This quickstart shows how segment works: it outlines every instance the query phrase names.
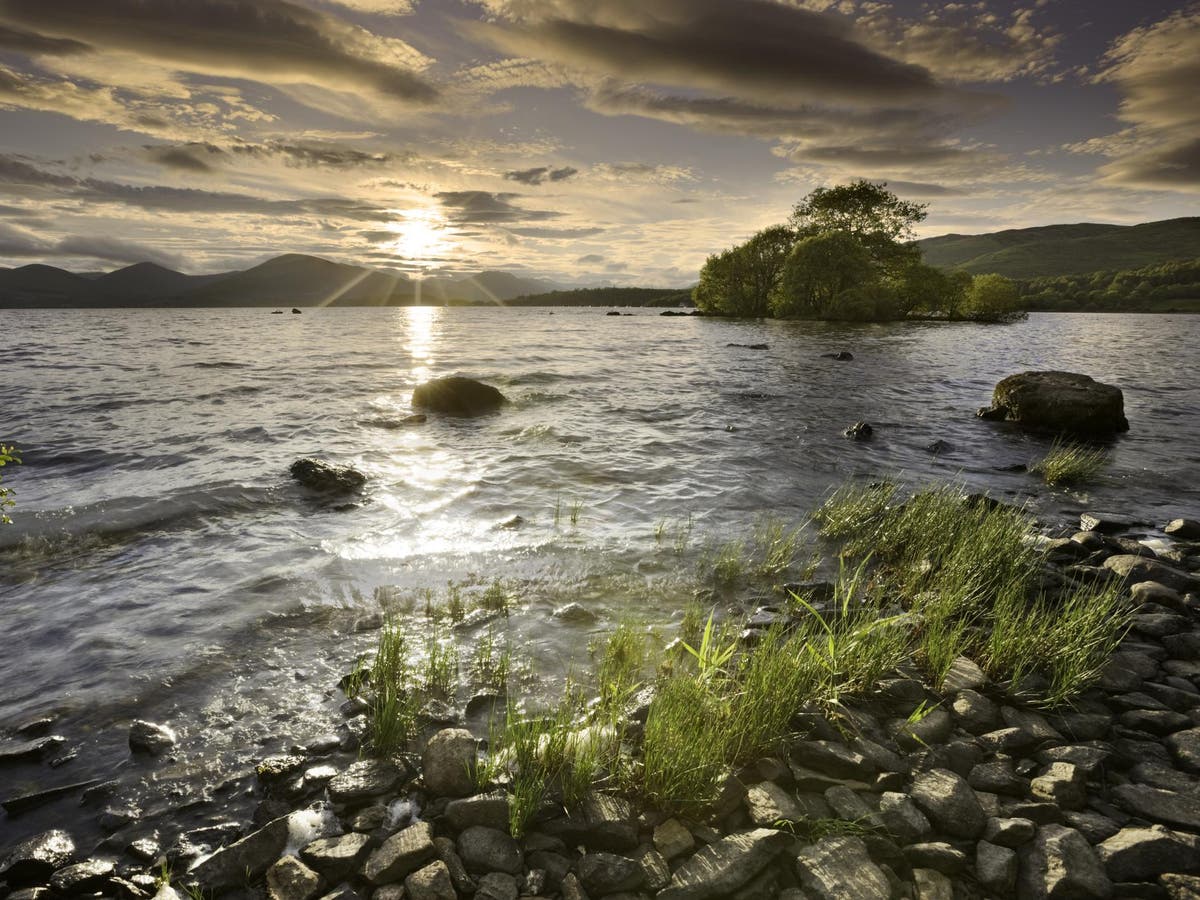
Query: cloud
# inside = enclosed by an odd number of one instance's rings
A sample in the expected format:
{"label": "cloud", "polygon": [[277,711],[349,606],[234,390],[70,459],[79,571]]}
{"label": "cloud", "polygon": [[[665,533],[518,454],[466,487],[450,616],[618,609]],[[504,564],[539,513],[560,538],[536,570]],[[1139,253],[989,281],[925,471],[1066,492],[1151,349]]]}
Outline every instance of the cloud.
{"label": "cloud", "polygon": [[506,229],[510,233],[523,237],[546,239],[576,239],[594,236],[605,232],[605,228],[592,226],[556,228],[530,226],[532,227],[510,227]]}
{"label": "cloud", "polygon": [[557,182],[565,180],[577,174],[579,170],[568,166],[560,168],[539,167],[522,170],[509,171],[504,174],[504,179],[514,181],[528,185],[539,185],[545,182]]}
{"label": "cloud", "polygon": [[378,15],[391,16],[402,16],[411,14],[414,10],[416,0],[328,0],[328,2],[360,12]]}
{"label": "cloud", "polygon": [[380,37],[337,17],[284,0],[105,0],[101,9],[94,0],[6,0],[0,7],[0,21],[12,30],[31,31],[50,39],[84,42],[97,49],[136,57],[174,70],[245,79],[279,85],[314,84],[350,91],[372,90],[381,95],[410,104],[429,104],[438,97],[438,89],[418,74],[431,61],[400,39]]}
{"label": "cloud", "polygon": [[90,45],[77,40],[53,38],[32,32],[10,27],[0,24],[0,48],[14,50],[31,55],[67,55],[88,52],[92,49]]}
{"label": "cloud", "polygon": [[148,146],[143,149],[150,160],[162,166],[179,171],[206,174],[211,174],[216,170],[209,159],[222,157],[226,155],[220,148],[210,144],[193,143],[181,146]]}
{"label": "cloud", "polygon": [[698,180],[692,168],[661,164],[650,164],[638,162],[618,162],[616,163],[602,163],[593,167],[592,173],[603,180],[627,183],[631,182],[661,185]]}
{"label": "cloud", "polygon": [[434,198],[446,208],[456,223],[477,225],[542,220],[560,217],[561,213],[543,210],[526,210],[515,205],[510,201],[522,195],[511,193],[497,193],[475,190],[462,191],[446,191],[435,193]]}
{"label": "cloud", "polygon": [[593,253],[581,256],[576,259],[576,263],[585,265],[594,264],[601,264],[605,262],[605,258],[603,255]]}
{"label": "cloud", "polygon": [[146,245],[105,236],[72,235],[55,241],[44,238],[26,230],[0,222],[0,258],[31,258],[35,259],[64,258],[99,260],[123,263],[132,263],[146,261],[177,269],[182,266],[182,258]]}
{"label": "cloud", "polygon": [[1113,136],[1110,145],[1097,147],[1115,158],[1099,170],[1104,180],[1117,185],[1157,189],[1200,190],[1200,106],[1196,98],[1196,85],[1200,83],[1200,5],[1192,5],[1154,24],[1135,29],[1114,42],[1104,57],[1104,68],[1094,77],[1097,82],[1114,84],[1121,94],[1118,115],[1129,127]]}

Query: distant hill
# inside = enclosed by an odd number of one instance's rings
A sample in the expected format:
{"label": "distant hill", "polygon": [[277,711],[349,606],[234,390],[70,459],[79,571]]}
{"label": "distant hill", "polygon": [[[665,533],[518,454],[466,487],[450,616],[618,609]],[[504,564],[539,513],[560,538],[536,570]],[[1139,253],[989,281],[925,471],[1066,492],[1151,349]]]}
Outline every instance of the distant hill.
{"label": "distant hill", "polygon": [[438,304],[479,304],[504,303],[518,296],[548,291],[559,287],[551,282],[493,270],[462,278],[433,278],[417,283],[400,274],[344,264],[301,254],[285,254],[246,270],[203,276],[186,275],[151,263],[140,263],[108,273],[79,275],[46,265],[29,265],[14,269],[0,269],[0,308],[252,307],[375,306],[404,306],[418,302]]}
{"label": "distant hill", "polygon": [[978,235],[951,234],[917,241],[927,263],[944,268],[960,268],[973,273],[997,273],[1017,280],[1139,268],[1200,257],[1200,217],[1188,217],[1128,226],[1085,223],[1010,230]]}

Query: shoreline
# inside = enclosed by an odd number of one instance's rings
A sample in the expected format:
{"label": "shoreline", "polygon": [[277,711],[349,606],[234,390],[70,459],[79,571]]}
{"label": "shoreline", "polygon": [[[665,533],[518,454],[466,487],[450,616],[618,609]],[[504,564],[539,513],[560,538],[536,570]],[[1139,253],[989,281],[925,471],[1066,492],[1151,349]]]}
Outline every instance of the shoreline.
{"label": "shoreline", "polygon": [[[188,840],[153,847],[142,837],[117,850],[138,824],[119,823],[102,856],[68,867],[33,863],[34,876],[67,893],[103,886],[133,899],[158,892],[154,864],[163,853],[180,886],[195,881],[207,897],[244,884],[247,865],[282,900],[324,896],[399,896],[392,886],[408,878],[410,896],[463,896],[474,883],[477,896],[541,896],[600,896],[641,891],[668,898],[722,896],[902,896],[907,889],[938,897],[953,886],[975,885],[979,896],[1086,896],[1173,896],[1170,885],[1145,880],[1166,871],[1190,879],[1200,820],[1197,792],[1200,684],[1196,544],[1176,552],[1187,594],[1143,576],[1174,577],[1144,549],[1136,552],[1149,562],[1128,580],[1140,609],[1116,656],[1073,712],[1044,714],[1017,700],[970,659],[956,657],[935,690],[911,664],[889,672],[851,703],[800,712],[808,733],[779,752],[740,762],[723,780],[713,809],[640,803],[616,782],[586,784],[566,817],[552,790],[531,808],[523,848],[511,842],[513,801],[494,791],[514,788],[513,773],[476,784],[462,778],[478,752],[471,733],[441,732],[419,764],[413,754],[346,764],[354,744],[371,736],[362,698],[346,700],[347,723],[338,742],[266,759],[258,766],[256,831],[247,822],[232,843],[194,867],[201,844]],[[1063,571],[1092,556],[1090,578],[1110,577],[1102,562],[1136,548],[1097,530],[1051,541],[1054,564]],[[748,613],[736,653],[746,653],[775,628],[786,631],[809,613],[761,607]],[[644,738],[652,698],[620,712]],[[712,866],[746,876],[713,893]],[[315,847],[295,847],[278,863],[281,852],[303,836],[319,841]],[[166,750],[169,736],[148,729],[144,739]],[[296,814],[315,801],[326,812]],[[16,892],[24,900],[48,895]]]}

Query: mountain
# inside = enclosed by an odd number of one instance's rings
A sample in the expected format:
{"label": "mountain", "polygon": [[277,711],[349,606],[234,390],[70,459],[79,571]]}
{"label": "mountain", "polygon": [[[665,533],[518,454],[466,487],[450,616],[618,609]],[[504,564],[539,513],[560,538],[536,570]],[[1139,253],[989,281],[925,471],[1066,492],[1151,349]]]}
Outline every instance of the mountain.
{"label": "mountain", "polygon": [[951,234],[917,241],[927,263],[944,268],[960,268],[973,273],[996,273],[1017,279],[1071,275],[1138,268],[1200,257],[1200,217],[1188,217],[1127,226],[1085,223],[1010,230],[978,235]]}
{"label": "mountain", "polygon": [[83,276],[45,265],[30,265],[15,269],[0,269],[0,308],[216,307],[403,306],[417,302],[438,304],[449,303],[489,304],[559,287],[551,282],[491,270],[463,278],[435,278],[416,283],[405,276],[299,254],[285,254],[246,270],[203,276],[186,275],[152,263],[140,263],[105,274]]}

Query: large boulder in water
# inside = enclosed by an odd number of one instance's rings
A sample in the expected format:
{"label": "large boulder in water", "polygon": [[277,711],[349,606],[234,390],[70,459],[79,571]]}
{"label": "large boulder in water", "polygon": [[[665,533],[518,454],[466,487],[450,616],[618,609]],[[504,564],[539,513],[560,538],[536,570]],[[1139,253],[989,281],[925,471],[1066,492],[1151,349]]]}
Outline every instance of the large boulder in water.
{"label": "large boulder in water", "polygon": [[412,404],[414,408],[427,409],[455,416],[472,416],[494,412],[508,401],[498,389],[470,378],[459,376],[451,376],[435,379],[420,385],[413,391]]}
{"label": "large boulder in water", "polygon": [[312,458],[303,458],[294,462],[289,469],[292,477],[309,489],[322,493],[333,494],[345,494],[360,490],[366,483],[366,476],[351,467],[334,465]]}
{"label": "large boulder in water", "polygon": [[1099,382],[1083,374],[1059,371],[1034,371],[1008,376],[995,386],[991,408],[980,409],[978,414],[981,418],[1014,421],[1030,429],[1084,436],[1099,436],[1128,431],[1129,425],[1123,410],[1123,394],[1119,388]]}

